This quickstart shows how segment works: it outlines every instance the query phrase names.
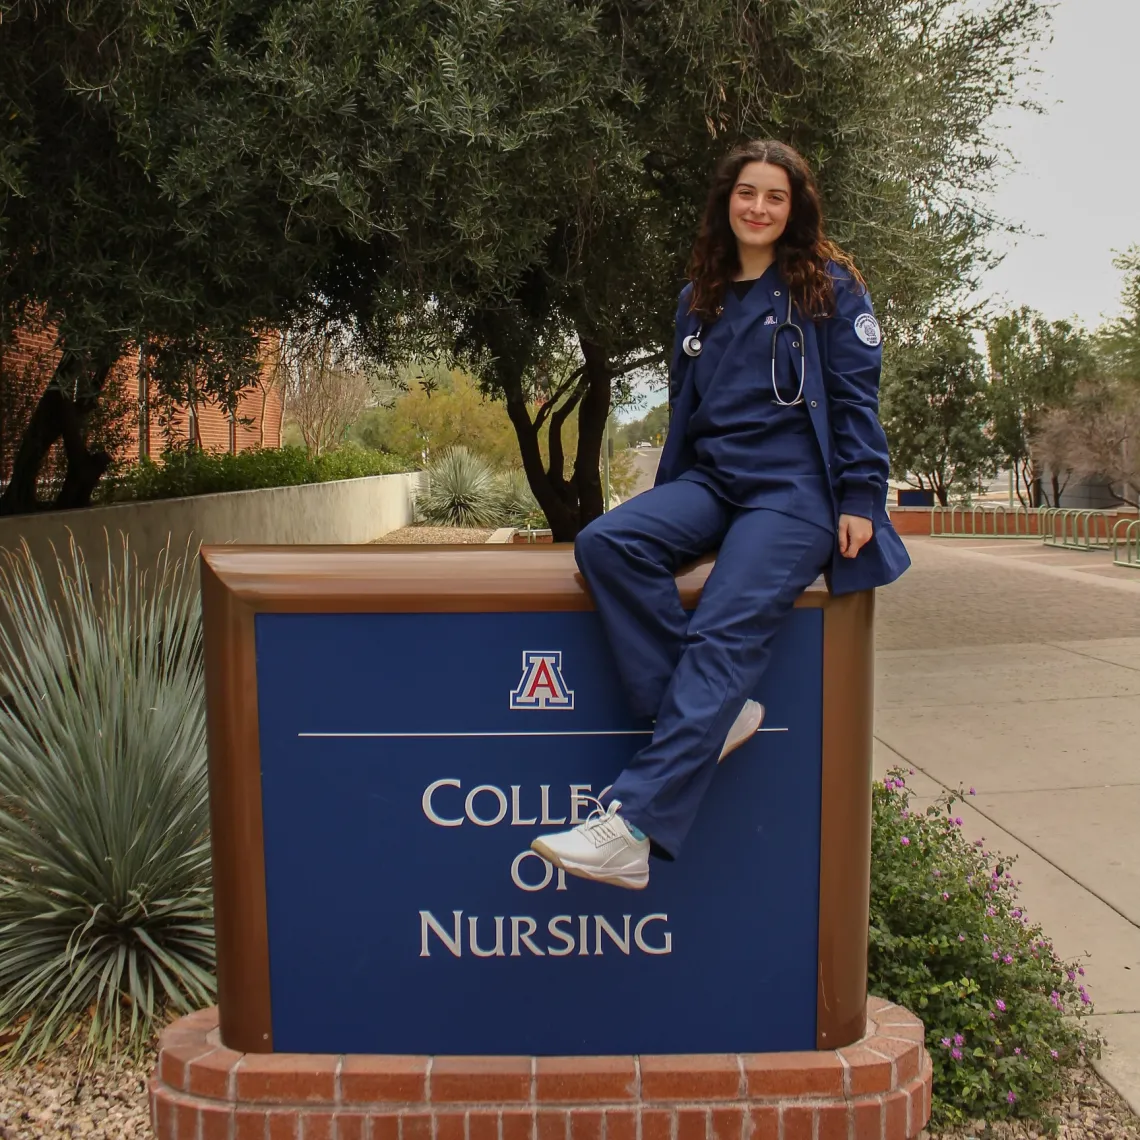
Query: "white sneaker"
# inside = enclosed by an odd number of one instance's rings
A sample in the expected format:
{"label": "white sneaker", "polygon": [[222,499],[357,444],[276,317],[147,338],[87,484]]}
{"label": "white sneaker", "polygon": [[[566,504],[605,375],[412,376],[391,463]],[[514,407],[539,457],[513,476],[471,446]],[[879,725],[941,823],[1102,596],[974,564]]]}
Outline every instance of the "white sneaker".
{"label": "white sneaker", "polygon": [[643,889],[648,885],[650,842],[648,838],[639,840],[633,836],[619,814],[620,802],[612,801],[606,810],[600,806],[581,824],[570,830],[542,836],[532,841],[530,848],[554,865],[578,877],[637,890]]}
{"label": "white sneaker", "polygon": [[765,711],[763,706],[754,700],[747,700],[730,729],[717,762],[722,762],[725,757],[752,737],[759,729],[763,720]]}

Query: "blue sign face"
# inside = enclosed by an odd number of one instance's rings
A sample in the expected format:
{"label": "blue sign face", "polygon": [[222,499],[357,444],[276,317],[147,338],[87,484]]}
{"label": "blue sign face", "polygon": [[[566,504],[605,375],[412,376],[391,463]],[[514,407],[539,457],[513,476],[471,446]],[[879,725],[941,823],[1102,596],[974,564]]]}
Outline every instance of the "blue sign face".
{"label": "blue sign face", "polygon": [[677,861],[651,860],[649,888],[635,892],[565,876],[528,849],[534,835],[580,823],[651,731],[629,714],[596,613],[257,615],[256,635],[273,1042],[279,1052],[550,1055],[777,1051],[815,1048],[821,758],[822,610],[803,607],[790,613],[775,642],[773,663],[756,695],[768,709],[762,731],[722,763]]}

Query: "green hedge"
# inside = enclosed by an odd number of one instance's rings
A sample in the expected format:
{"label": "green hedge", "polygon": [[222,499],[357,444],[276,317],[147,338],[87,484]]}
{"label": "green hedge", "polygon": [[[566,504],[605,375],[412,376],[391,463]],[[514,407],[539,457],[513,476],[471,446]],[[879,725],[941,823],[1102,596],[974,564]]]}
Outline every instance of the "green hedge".
{"label": "green hedge", "polygon": [[145,459],[131,465],[102,483],[96,495],[97,502],[139,501],[274,487],[290,486],[411,471],[415,467],[404,458],[347,443],[334,451],[313,459],[302,447],[242,451],[234,454],[195,450],[165,452],[158,462]]}
{"label": "green hedge", "polygon": [[1064,1072],[1086,1052],[1094,1055],[1100,1044],[1080,1023],[1080,1016],[1092,1010],[1080,964],[1059,959],[1050,940],[1018,901],[1010,860],[965,839],[953,807],[959,796],[948,796],[924,811],[912,810],[902,770],[894,770],[873,792],[869,982],[871,992],[902,1005],[923,1019],[933,1066],[933,1127],[943,1128],[970,1118],[1041,1117],[1061,1090]]}

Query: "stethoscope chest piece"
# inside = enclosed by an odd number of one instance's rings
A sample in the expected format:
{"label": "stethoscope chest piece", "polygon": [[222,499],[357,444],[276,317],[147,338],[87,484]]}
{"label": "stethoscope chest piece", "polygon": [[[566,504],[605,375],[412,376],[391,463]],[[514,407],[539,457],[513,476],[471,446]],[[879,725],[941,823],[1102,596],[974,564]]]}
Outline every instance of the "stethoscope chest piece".
{"label": "stethoscope chest piece", "polygon": [[696,357],[700,355],[703,346],[699,334],[686,336],[682,342],[682,347],[685,354],[691,357]]}

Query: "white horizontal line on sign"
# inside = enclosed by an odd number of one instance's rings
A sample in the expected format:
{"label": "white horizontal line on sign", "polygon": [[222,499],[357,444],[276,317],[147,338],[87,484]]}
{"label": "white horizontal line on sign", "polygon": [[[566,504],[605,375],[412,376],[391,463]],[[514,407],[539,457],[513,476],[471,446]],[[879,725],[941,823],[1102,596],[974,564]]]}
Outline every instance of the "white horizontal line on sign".
{"label": "white horizontal line on sign", "polygon": [[[568,736],[652,735],[652,730],[578,730],[574,731],[515,731],[493,732],[299,732],[297,737],[304,738],[462,738],[503,737]],[[789,732],[788,728],[760,728],[757,732]]]}

